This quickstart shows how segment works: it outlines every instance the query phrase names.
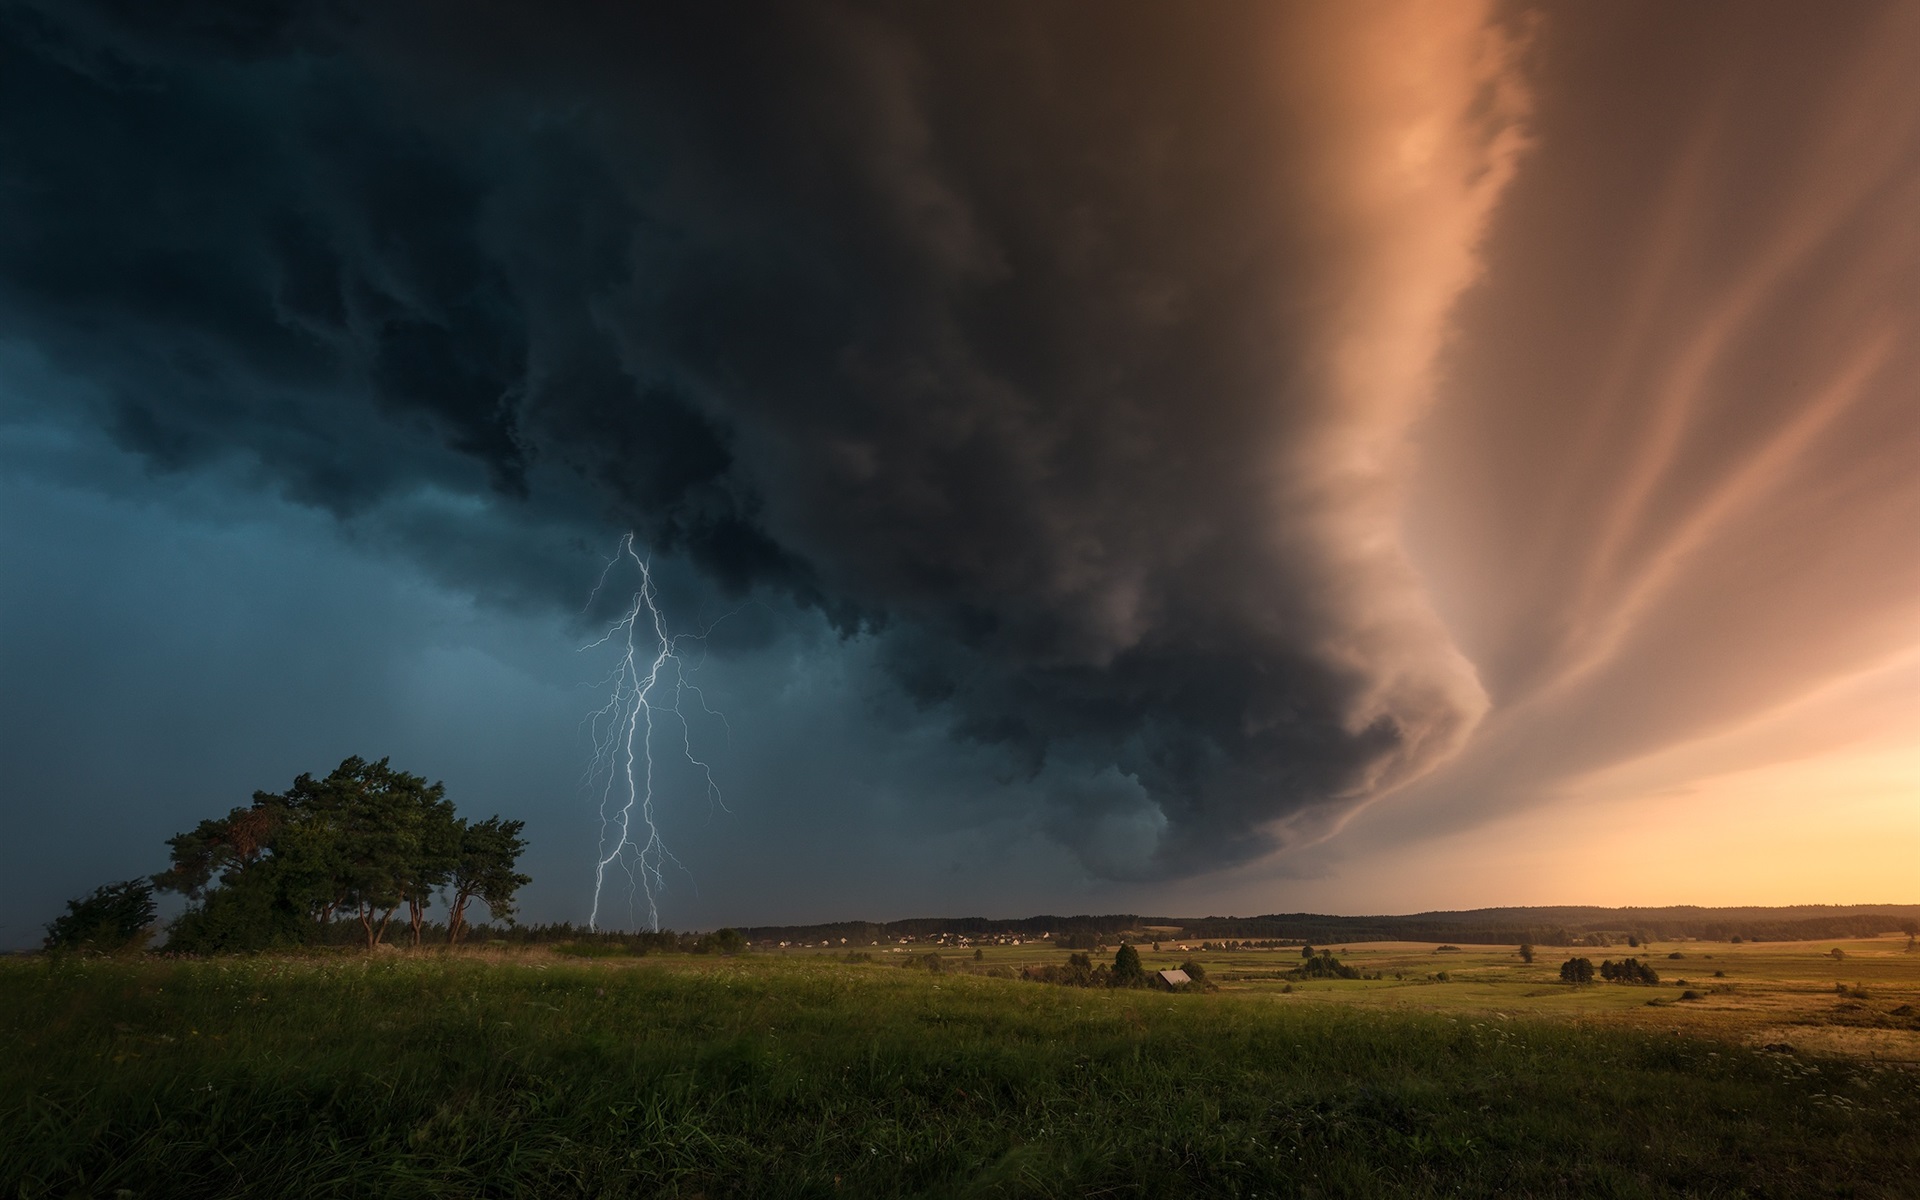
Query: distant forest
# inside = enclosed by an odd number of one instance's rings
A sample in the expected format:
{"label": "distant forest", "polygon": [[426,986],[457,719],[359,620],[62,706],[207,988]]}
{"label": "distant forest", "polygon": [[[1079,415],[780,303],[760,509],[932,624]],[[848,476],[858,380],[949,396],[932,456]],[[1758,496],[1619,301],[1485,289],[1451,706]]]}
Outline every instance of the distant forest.
{"label": "distant forest", "polygon": [[1124,934],[1177,929],[1179,937],[1192,940],[1279,940],[1319,945],[1374,941],[1406,941],[1563,946],[1606,945],[1625,940],[1792,941],[1874,936],[1899,931],[1920,918],[1920,904],[1709,908],[1695,906],[1610,908],[1587,906],[1497,908],[1358,917],[1300,913],[1244,917],[1164,917],[1133,914],[1038,916],[1017,919],[919,918],[888,922],[842,922],[807,925],[742,927],[741,932],[752,942],[867,942],[1006,934],[1037,937],[1046,932],[1059,942],[1115,942]]}

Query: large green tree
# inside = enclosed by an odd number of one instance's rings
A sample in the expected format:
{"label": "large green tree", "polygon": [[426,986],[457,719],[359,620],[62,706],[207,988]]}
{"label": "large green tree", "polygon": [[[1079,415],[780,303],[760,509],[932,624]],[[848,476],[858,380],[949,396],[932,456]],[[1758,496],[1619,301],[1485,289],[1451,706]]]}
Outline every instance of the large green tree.
{"label": "large green tree", "polygon": [[170,839],[171,863],[153,882],[195,902],[174,924],[170,947],[202,952],[256,949],[306,940],[345,913],[356,917],[369,950],[382,940],[396,911],[406,906],[412,943],[420,944],[427,910],[440,889],[454,887],[457,902],[478,896],[498,913],[510,913],[514,892],[528,880],[511,869],[521,847],[519,822],[492,820],[470,828],[459,819],[441,784],[394,768],[389,761],[351,757],[322,778],[302,773],[285,792],[255,792],[252,803]]}
{"label": "large green tree", "polygon": [[360,920],[369,950],[381,941],[395,911],[415,895],[430,895],[438,877],[444,879],[445,863],[427,861],[439,853],[432,825],[443,816],[451,821],[451,806],[444,803],[444,786],[392,768],[386,758],[373,763],[350,757],[322,782],[341,828],[339,874],[343,905]]}

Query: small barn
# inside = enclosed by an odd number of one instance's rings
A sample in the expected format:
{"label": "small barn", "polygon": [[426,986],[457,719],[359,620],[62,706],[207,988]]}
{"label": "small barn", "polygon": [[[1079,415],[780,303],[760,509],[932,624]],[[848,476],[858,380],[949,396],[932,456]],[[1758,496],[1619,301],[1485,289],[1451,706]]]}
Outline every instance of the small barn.
{"label": "small barn", "polygon": [[1161,987],[1167,990],[1177,990],[1191,982],[1190,976],[1184,970],[1176,969],[1159,970],[1155,976],[1157,986]]}

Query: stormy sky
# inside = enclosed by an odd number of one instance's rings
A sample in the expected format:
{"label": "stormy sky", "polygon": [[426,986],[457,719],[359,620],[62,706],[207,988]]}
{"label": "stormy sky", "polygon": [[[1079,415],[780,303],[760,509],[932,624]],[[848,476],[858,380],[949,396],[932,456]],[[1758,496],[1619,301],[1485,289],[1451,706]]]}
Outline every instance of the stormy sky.
{"label": "stormy sky", "polygon": [[[658,811],[674,854],[660,916],[673,926],[968,912],[1389,910],[1508,903],[1908,901],[1920,852],[1920,94],[1920,10],[1911,5],[1124,4],[784,5],[62,3],[0,4],[0,809],[0,942],[27,943],[67,895],[161,866],[167,835],[353,753],[445,780],[462,811],[528,821],[529,919],[584,918],[601,828],[586,771],[607,648],[590,648],[634,586],[593,587],[626,531],[651,553],[666,616],[690,641],[706,703],[662,745]],[[721,785],[717,799],[676,753],[683,736]]]}

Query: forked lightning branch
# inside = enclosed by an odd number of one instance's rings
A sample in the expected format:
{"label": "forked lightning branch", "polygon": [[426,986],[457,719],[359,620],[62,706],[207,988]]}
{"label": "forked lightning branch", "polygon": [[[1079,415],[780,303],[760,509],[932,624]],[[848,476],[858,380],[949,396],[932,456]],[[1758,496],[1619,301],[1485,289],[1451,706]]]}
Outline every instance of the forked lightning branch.
{"label": "forked lightning branch", "polygon": [[654,744],[657,713],[679,725],[680,752],[703,779],[708,803],[725,805],[710,765],[695,753],[692,728],[681,705],[690,694],[703,713],[725,724],[724,715],[711,708],[691,676],[698,664],[689,662],[680,649],[683,642],[704,642],[706,634],[671,635],[661,610],[650,564],[628,532],[589,597],[589,606],[618,570],[630,565],[637,574],[637,587],[623,617],[612,624],[604,636],[582,648],[582,653],[613,646],[619,657],[601,686],[609,689],[608,702],[589,717],[594,752],[587,775],[588,788],[599,796],[600,835],[589,927],[598,928],[604,887],[611,867],[627,873],[630,899],[636,890],[644,896],[649,928],[659,930],[659,897],[666,887],[665,866],[681,866],[662,839],[657,819]]}

